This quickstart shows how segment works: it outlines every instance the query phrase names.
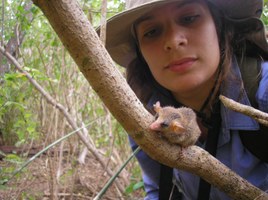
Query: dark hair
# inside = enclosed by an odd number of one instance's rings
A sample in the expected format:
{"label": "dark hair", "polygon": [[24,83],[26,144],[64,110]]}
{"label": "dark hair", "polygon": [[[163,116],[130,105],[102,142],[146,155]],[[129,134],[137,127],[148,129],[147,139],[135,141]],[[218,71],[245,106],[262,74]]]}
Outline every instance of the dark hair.
{"label": "dark hair", "polygon": [[[231,22],[226,20],[220,10],[216,6],[211,3],[207,2],[209,8],[215,24],[219,40],[220,54],[220,62],[218,68],[219,73],[216,82],[215,86],[207,103],[211,108],[215,98],[218,94],[219,88],[222,82],[226,77],[230,69],[233,53],[242,53],[244,49],[240,47],[246,40],[240,35],[235,33],[235,26]],[[156,87],[155,88],[156,82],[148,66],[140,52],[140,51],[137,45],[136,50],[137,54],[137,58],[132,61],[126,68],[126,77],[128,83],[132,89],[136,94],[143,104],[147,104],[147,103]]]}
{"label": "dark hair", "polygon": [[137,57],[127,66],[126,71],[126,78],[128,83],[139,99],[140,99],[143,104],[146,104],[151,96],[153,92],[154,88],[153,84],[154,80],[154,78],[147,64],[141,54],[138,48],[139,47],[136,47]]}

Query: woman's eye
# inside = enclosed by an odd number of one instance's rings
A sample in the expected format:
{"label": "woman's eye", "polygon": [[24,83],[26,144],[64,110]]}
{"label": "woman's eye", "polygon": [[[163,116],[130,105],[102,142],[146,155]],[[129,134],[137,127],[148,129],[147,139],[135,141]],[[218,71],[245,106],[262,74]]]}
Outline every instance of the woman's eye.
{"label": "woman's eye", "polygon": [[195,22],[195,20],[199,17],[201,16],[199,15],[194,15],[190,16],[186,16],[184,17],[180,20],[182,24],[190,24],[194,22]]}
{"label": "woman's eye", "polygon": [[150,29],[150,30],[145,32],[144,35],[144,37],[148,37],[148,38],[157,36],[158,35],[160,31],[158,29],[154,28],[155,29]]}

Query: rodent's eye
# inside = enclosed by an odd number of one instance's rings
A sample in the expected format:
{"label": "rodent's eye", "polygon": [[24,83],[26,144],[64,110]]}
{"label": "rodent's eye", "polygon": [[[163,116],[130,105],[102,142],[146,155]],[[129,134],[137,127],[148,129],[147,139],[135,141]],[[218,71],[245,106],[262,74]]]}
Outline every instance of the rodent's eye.
{"label": "rodent's eye", "polygon": [[165,122],[163,122],[159,125],[161,125],[161,128],[165,128],[169,126],[169,123],[168,123],[164,121]]}
{"label": "rodent's eye", "polygon": [[154,117],[156,121],[158,119],[159,115],[157,112]]}

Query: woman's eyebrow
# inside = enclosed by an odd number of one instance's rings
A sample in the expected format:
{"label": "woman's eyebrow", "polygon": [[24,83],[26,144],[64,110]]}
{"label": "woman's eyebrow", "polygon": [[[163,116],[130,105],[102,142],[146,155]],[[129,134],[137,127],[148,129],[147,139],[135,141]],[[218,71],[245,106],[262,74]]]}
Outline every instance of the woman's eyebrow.
{"label": "woman's eyebrow", "polygon": [[139,18],[134,22],[134,26],[136,27],[143,22],[148,21],[154,18],[152,15],[147,15],[143,16]]}
{"label": "woman's eyebrow", "polygon": [[198,0],[185,0],[183,1],[176,5],[178,6],[175,7],[180,8],[186,5],[194,3],[200,3],[200,1]]}
{"label": "woman's eyebrow", "polygon": [[[152,15],[147,15],[143,16],[139,18],[134,22],[134,26],[136,27],[141,23],[145,21],[146,21],[150,20],[154,18]],[[180,8],[193,3],[197,3],[196,0],[185,0],[181,2],[177,5],[176,4],[176,8]]]}

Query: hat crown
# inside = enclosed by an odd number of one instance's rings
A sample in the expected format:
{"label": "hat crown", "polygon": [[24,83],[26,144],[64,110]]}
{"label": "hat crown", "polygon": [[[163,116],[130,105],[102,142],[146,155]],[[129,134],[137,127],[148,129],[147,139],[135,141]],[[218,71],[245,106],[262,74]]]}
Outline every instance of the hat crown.
{"label": "hat crown", "polygon": [[126,9],[131,9],[141,6],[141,5],[157,1],[159,0],[126,0]]}
{"label": "hat crown", "polygon": [[[217,6],[223,10],[227,16],[228,16],[235,19],[239,19],[253,17],[260,17],[262,13],[263,4],[263,0],[244,0],[242,5],[240,0],[233,0],[229,1],[223,0],[207,0],[209,1]],[[126,0],[126,10],[137,8],[145,4],[149,4],[155,2],[162,1],[163,3],[163,0]],[[166,0],[167,3],[168,0]]]}

